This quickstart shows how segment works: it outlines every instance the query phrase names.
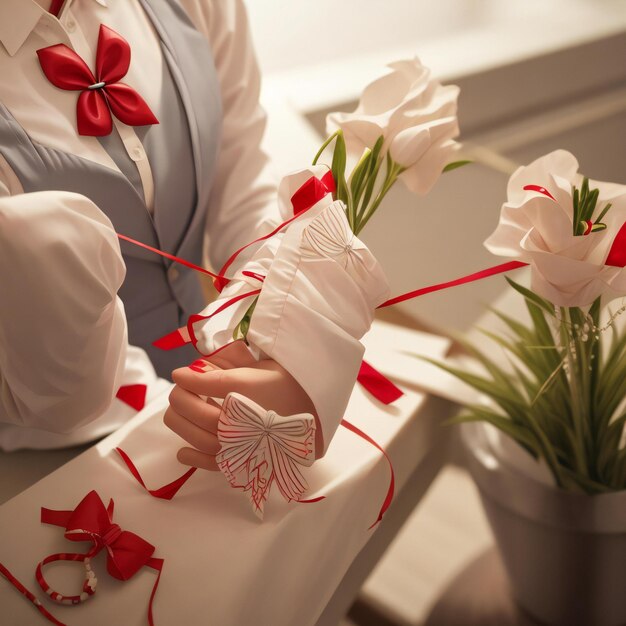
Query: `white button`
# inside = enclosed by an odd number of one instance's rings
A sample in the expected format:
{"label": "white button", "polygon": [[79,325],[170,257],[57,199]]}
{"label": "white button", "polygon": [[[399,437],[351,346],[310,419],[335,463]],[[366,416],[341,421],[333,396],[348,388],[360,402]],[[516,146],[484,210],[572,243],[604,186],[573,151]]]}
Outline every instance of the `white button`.
{"label": "white button", "polygon": [[142,147],[135,147],[132,151],[132,155],[134,159],[139,160],[143,159],[145,157],[145,153]]}
{"label": "white button", "polygon": [[72,18],[68,18],[66,25],[68,32],[73,33],[76,29],[76,23]]}
{"label": "white button", "polygon": [[177,267],[173,266],[171,266],[168,271],[168,273],[170,280],[175,281],[179,278],[180,274],[180,273]]}

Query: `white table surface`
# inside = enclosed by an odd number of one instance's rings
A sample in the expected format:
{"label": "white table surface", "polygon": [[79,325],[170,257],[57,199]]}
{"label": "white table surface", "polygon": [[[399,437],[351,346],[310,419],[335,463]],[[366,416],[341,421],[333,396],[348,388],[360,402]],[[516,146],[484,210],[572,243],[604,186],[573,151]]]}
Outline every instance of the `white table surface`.
{"label": "white table surface", "polygon": [[[323,613],[355,559],[376,532],[367,529],[377,516],[389,482],[389,467],[379,451],[343,428],[339,430],[326,456],[305,473],[310,485],[309,498],[324,494],[327,499],[315,504],[288,503],[271,497],[263,524],[255,518],[244,495],[228,487],[221,473],[198,472],[171,502],[153,499],[139,488],[111,448],[120,444],[136,462],[149,486],[160,486],[182,473],[174,454],[181,441],[160,423],[167,395],[151,403],[126,426],[0,507],[0,560],[33,591],[38,591],[33,576],[37,562],[49,554],[77,547],[64,540],[62,529],[39,524],[39,507],[73,509],[89,490],[96,489],[104,500],[115,499],[115,521],[158,547],[154,555],[165,559],[164,571],[154,606],[157,624],[200,624],[278,626],[314,624]],[[383,407],[357,386],[345,416],[386,448],[393,462],[398,494],[427,456],[432,442],[440,436],[441,411],[427,411],[427,395],[410,389],[393,407]],[[145,624],[147,603],[154,578],[154,572],[144,568],[131,580],[122,584],[105,574],[103,553],[94,560],[99,582],[96,596],[80,607],[62,607],[43,600],[59,619],[69,624]],[[449,341],[378,322],[366,339],[367,359],[388,375],[407,372],[393,372],[398,366],[394,354],[400,348],[435,356],[444,356]],[[34,610],[7,582],[0,580],[0,622],[9,626],[45,623]],[[60,566],[48,577],[62,592],[71,593],[80,586],[82,566]],[[416,380],[426,373],[415,361]]]}

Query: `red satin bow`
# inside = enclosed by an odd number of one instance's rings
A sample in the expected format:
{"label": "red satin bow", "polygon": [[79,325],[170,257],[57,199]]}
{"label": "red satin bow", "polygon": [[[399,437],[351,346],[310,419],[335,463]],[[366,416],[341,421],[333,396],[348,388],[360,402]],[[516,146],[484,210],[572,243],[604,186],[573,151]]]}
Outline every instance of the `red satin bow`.
{"label": "red satin bow", "polygon": [[114,505],[112,499],[106,509],[99,495],[91,490],[73,511],[58,511],[42,508],[41,513],[41,522],[65,527],[65,537],[71,541],[92,541],[94,545],[89,552],[90,556],[94,556],[106,548],[108,554],[107,569],[110,575],[119,580],[128,580],[140,569],[149,562],[156,548],[134,533],[122,530],[112,520]]}
{"label": "red satin bow", "polygon": [[131,126],[140,126],[158,124],[158,120],[140,95],[131,87],[119,81],[127,74],[130,65],[131,51],[128,43],[121,35],[101,24],[99,34],[96,61],[96,71],[95,76],[81,57],[64,44],[57,44],[37,51],[42,70],[50,82],[61,89],[81,92],[77,104],[77,125],[79,134],[86,136],[105,136],[112,132],[112,114],[124,123]]}
{"label": "red satin bow", "polygon": [[[53,600],[65,604],[77,604],[95,593],[95,582],[90,566],[90,559],[105,548],[107,552],[107,572],[115,578],[124,581],[128,580],[145,565],[159,571],[150,599],[148,610],[148,622],[153,625],[152,602],[157,589],[164,560],[152,557],[155,547],[134,533],[121,529],[119,525],[112,521],[114,505],[112,499],[106,509],[100,497],[95,491],[90,491],[73,511],[59,511],[41,508],[41,522],[65,528],[65,538],[71,541],[90,541],[93,545],[86,554],[62,553],[49,556],[38,565],[36,572],[36,578],[40,586]],[[42,567],[56,561],[82,561],[85,565],[88,576],[83,587],[83,594],[75,596],[64,596],[50,589],[42,573]]]}

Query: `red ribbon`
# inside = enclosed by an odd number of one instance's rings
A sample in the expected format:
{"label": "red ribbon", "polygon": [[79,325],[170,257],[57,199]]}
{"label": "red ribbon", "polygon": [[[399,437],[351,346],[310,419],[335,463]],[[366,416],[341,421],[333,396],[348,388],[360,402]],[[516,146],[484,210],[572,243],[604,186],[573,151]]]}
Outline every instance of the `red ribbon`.
{"label": "red ribbon", "polygon": [[[196,471],[198,468],[192,467],[182,475],[171,482],[157,489],[152,490],[147,487],[138,469],[128,455],[119,447],[115,449],[133,476],[144,489],[149,494],[154,497],[167,500],[171,500]],[[388,490],[376,520],[367,530],[374,528],[382,519],[389,507],[393,499],[395,488],[395,475],[392,463],[385,450],[374,440],[368,435],[347,420],[343,419],[340,424],[378,449],[384,456],[389,466],[390,472],[390,480]],[[325,499],[325,495],[314,498],[305,500],[298,500],[299,503],[315,503]]]}
{"label": "red ribbon", "polygon": [[[75,542],[88,541],[93,544],[87,553],[59,553],[48,556],[38,564],[35,575],[40,587],[53,600],[60,603],[74,605],[80,603],[95,593],[95,579],[90,567],[90,560],[105,548],[107,554],[107,572],[117,580],[126,581],[133,577],[142,567],[147,566],[158,572],[148,603],[148,621],[150,626],[154,625],[152,606],[164,564],[163,559],[152,557],[156,548],[134,533],[122,529],[112,521],[114,506],[112,499],[106,507],[97,493],[91,490],[73,511],[53,510],[41,507],[41,522],[65,528],[65,538]],[[66,596],[51,590],[43,575],[43,566],[60,561],[83,562],[89,575],[85,581],[82,595]],[[17,580],[8,569],[0,564],[0,573],[21,593],[32,602],[43,616],[55,625],[64,626],[42,606],[38,599]]]}
{"label": "red ribbon", "polygon": [[330,170],[320,179],[313,176],[306,180],[291,197],[291,201],[294,212],[294,216],[286,220],[269,233],[256,239],[240,248],[233,253],[219,271],[219,277],[213,282],[217,290],[220,294],[223,289],[230,280],[224,276],[226,272],[241,253],[249,247],[272,237],[281,231],[288,225],[314,206],[322,198],[335,190],[335,183]]}
{"label": "red ribbon", "polygon": [[115,449],[131,473],[142,487],[152,496],[159,499],[171,500],[192,475],[195,473],[198,468],[194,467],[191,468],[181,476],[173,481],[157,489],[152,490],[147,487],[138,469],[125,451],[118,447]]}
{"label": "red ribbon", "polygon": [[57,626],[67,626],[58,620],[45,608],[34,594],[29,590],[0,562],[0,575],[4,576],[9,583],[30,601],[41,614],[46,619]]}
{"label": "red ribbon", "polygon": [[108,136],[112,130],[112,114],[124,123],[131,126],[140,126],[158,124],[158,120],[138,92],[126,84],[119,82],[128,72],[131,58],[131,51],[128,43],[121,35],[101,24],[99,34],[96,58],[96,71],[94,75],[85,62],[77,53],[64,44],[58,44],[37,50],[42,70],[50,82],[60,89],[81,92],[77,104],[77,125],[79,134],[87,136]]}
{"label": "red ribbon", "polygon": [[197,351],[197,339],[194,332],[193,325],[200,321],[210,319],[221,312],[240,301],[246,298],[252,297],[260,294],[261,289],[257,289],[252,291],[237,295],[224,303],[209,315],[202,315],[198,314],[190,316],[187,323],[187,328],[192,344]]}
{"label": "red ribbon", "polygon": [[117,237],[132,244],[152,252],[158,255],[207,275],[214,279],[220,278],[218,275],[202,267],[192,263],[186,260],[153,247],[124,235],[117,233]]}
{"label": "red ribbon", "polygon": [[395,384],[370,364],[363,359],[357,378],[357,381],[372,395],[378,400],[386,405],[391,404],[405,394]]}
{"label": "red ribbon", "polygon": [[454,280],[425,287],[400,295],[388,300],[376,308],[383,308],[394,305],[401,302],[416,298],[423,295],[437,291],[464,284],[469,283],[520,268],[528,265],[527,263],[516,261],[512,261],[483,270]]}
{"label": "red ribbon", "polygon": [[395,475],[392,463],[386,451],[374,440],[368,435],[351,423],[342,418],[341,425],[366,441],[378,449],[384,456],[389,466],[390,474],[390,478],[388,490],[378,515],[377,520],[368,528],[370,529],[374,528],[382,519],[389,507],[394,497],[395,485]]}

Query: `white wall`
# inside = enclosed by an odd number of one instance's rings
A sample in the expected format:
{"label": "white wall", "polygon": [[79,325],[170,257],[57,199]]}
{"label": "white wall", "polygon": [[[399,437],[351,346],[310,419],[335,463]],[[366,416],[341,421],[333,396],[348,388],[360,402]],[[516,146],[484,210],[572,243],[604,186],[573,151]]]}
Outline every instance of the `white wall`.
{"label": "white wall", "polygon": [[[327,64],[339,58],[353,57],[378,51],[405,50],[419,55],[426,44],[487,29],[502,33],[501,48],[511,41],[540,39],[546,47],[564,37],[585,39],[587,32],[595,32],[600,24],[618,29],[626,26],[626,2],[622,0],[246,0],[260,62],[265,73],[288,70],[301,66]],[[467,49],[458,57],[474,55],[477,50]],[[490,52],[496,57],[502,50],[494,47]]]}

